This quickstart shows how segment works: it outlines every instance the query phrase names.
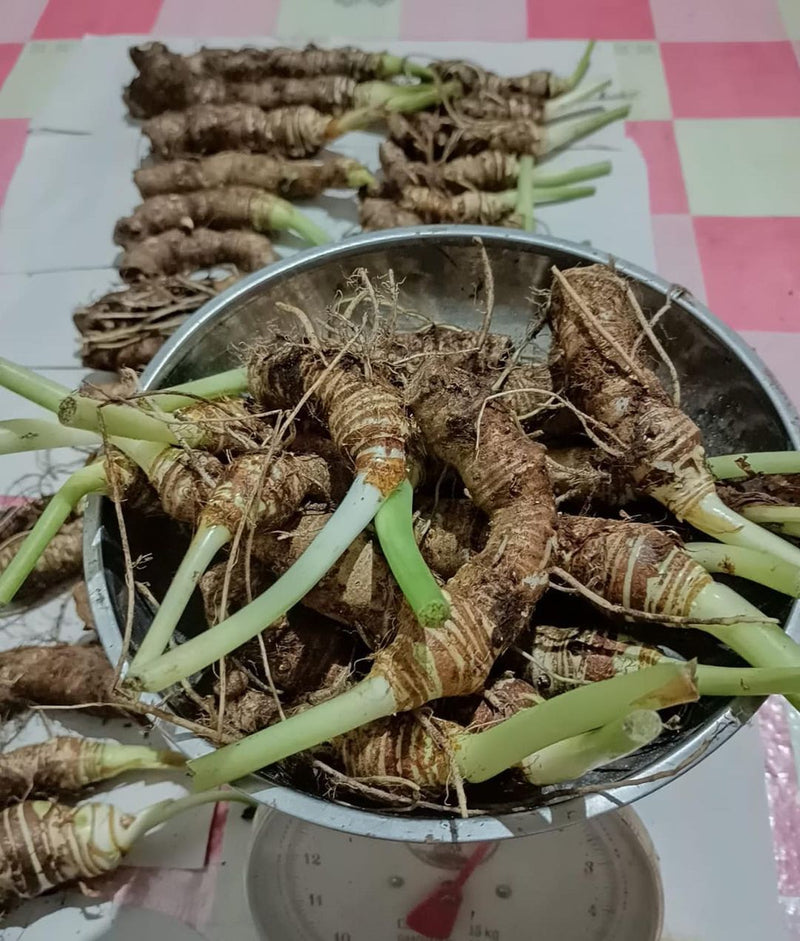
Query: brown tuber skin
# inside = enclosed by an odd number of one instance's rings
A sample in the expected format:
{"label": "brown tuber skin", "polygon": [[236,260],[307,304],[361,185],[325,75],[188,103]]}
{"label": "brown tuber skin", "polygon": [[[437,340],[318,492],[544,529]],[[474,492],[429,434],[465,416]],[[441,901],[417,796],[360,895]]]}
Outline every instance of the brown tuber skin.
{"label": "brown tuber skin", "polygon": [[[33,705],[80,706],[90,703],[111,703],[116,700],[113,693],[114,671],[102,648],[97,645],[58,644],[53,646],[31,647],[20,647],[0,653],[0,715],[7,715]],[[112,712],[110,707],[99,711],[105,714]]]}
{"label": "brown tuber skin", "polygon": [[[110,776],[109,771],[102,764],[101,753],[106,743],[100,741],[71,736],[51,738],[43,743],[18,748],[0,755],[0,806],[34,797],[56,797],[63,794],[76,793],[88,786]],[[183,757],[176,753],[165,751],[158,756],[163,761],[180,768],[184,763]]]}
{"label": "brown tuber skin", "polygon": [[245,231],[225,231],[221,232],[199,228],[188,234],[176,229],[169,230],[145,239],[124,252],[119,265],[120,274],[125,281],[134,282],[160,275],[189,274],[197,270],[228,264],[233,265],[242,272],[252,272],[270,264],[277,259],[269,238],[257,233]]}
{"label": "brown tuber skin", "polygon": [[229,81],[259,81],[272,76],[299,77],[315,77],[325,75],[346,76],[358,80],[387,78],[395,73],[386,71],[384,54],[367,52],[351,46],[324,50],[310,43],[302,49],[283,47],[265,49],[245,48],[236,50],[202,48],[199,52],[186,56],[173,53],[162,43],[155,42],[133,47],[129,51],[130,57],[141,74],[126,94],[126,101],[137,100],[143,102],[141,107],[146,107],[147,94],[166,86],[174,86],[193,77],[219,76]]}
{"label": "brown tuber skin", "polygon": [[517,155],[497,150],[486,150],[473,156],[459,157],[440,164],[409,160],[401,147],[391,140],[382,141],[379,149],[384,178],[400,191],[409,186],[426,186],[434,189],[453,190],[474,190],[489,191],[509,189],[516,186],[519,168]]}
{"label": "brown tuber skin", "polygon": [[460,223],[493,224],[501,222],[514,212],[506,204],[498,199],[496,193],[466,192],[456,195],[451,195],[424,187],[415,187],[409,186],[403,190],[399,203],[400,208],[414,213],[428,223],[449,222]]}
{"label": "brown tuber skin", "polygon": [[[36,565],[17,594],[15,601],[20,604],[38,604],[54,593],[59,591],[81,576],[83,568],[83,520],[79,517],[66,521],[47,546],[37,561]],[[0,573],[8,566],[16,554],[20,543],[42,513],[46,505],[46,498],[41,498],[24,505],[6,510],[0,518]]]}
{"label": "brown tuber skin", "polygon": [[543,128],[537,123],[524,119],[486,122],[461,119],[457,122],[449,116],[423,112],[413,114],[389,114],[387,118],[390,136],[410,157],[428,161],[479,153],[488,150],[494,150],[537,157],[542,153],[545,138]]}
{"label": "brown tuber skin", "polygon": [[673,492],[667,499],[668,508],[681,519],[714,488],[714,481],[706,469],[701,434],[695,423],[671,401],[655,374],[645,364],[641,353],[634,359],[631,354],[642,329],[631,303],[626,282],[604,265],[595,265],[561,271],[562,278],[603,327],[605,337],[587,319],[585,311],[559,277],[552,284],[550,316],[553,333],[553,373],[560,378],[566,395],[584,412],[606,425],[615,435],[624,452],[618,463],[621,471],[640,493],[653,494],[666,487]]}
{"label": "brown tuber skin", "polygon": [[362,228],[366,231],[372,231],[391,228],[398,228],[423,224],[421,217],[416,213],[402,208],[391,200],[375,197],[366,197],[359,201],[359,220]]}
{"label": "brown tuber skin", "polygon": [[[559,564],[584,586],[611,603],[628,609],[654,614],[689,614],[693,600],[711,581],[711,577],[682,550],[677,537],[648,523],[562,515],[559,519],[558,536]],[[674,606],[679,597],[683,609],[676,613]]]}
{"label": "brown tuber skin", "polygon": [[535,626],[533,638],[532,660],[526,660],[525,676],[541,696],[548,698],[568,691],[583,683],[598,682],[617,675],[657,664],[664,659],[664,655],[656,648],[625,641],[597,631],[575,628]]}
{"label": "brown tuber skin", "polygon": [[246,229],[251,227],[260,233],[270,230],[270,213],[277,197],[251,187],[231,186],[182,194],[167,194],[150,197],[135,209],[132,215],[119,219],[114,230],[114,242],[125,249],[147,237],[171,229],[191,231],[196,228],[221,229]]}
{"label": "brown tuber skin", "polygon": [[254,105],[231,104],[227,105],[200,105],[176,112],[166,112],[145,122],[142,132],[150,139],[153,153],[163,158],[174,158],[188,153],[207,154],[234,149],[256,153],[282,154],[289,157],[307,157],[319,151],[336,133],[334,120],[309,106],[280,108],[266,112]]}
{"label": "brown tuber skin", "polygon": [[[544,448],[523,435],[510,411],[497,401],[485,403],[485,393],[470,375],[457,369],[445,370],[432,360],[415,375],[409,394],[412,409],[430,449],[441,460],[456,467],[475,504],[490,517],[490,530],[485,548],[458,571],[445,587],[451,603],[451,617],[441,626],[425,629],[405,604],[400,608],[396,640],[377,653],[370,676],[383,676],[394,693],[398,711],[408,711],[436,698],[469,694],[481,688],[495,659],[509,646],[524,627],[537,600],[547,588],[549,562],[554,543],[555,509],[545,467]],[[477,422],[480,416],[480,447],[476,449]],[[417,652],[423,644],[429,655],[423,660]]]}
{"label": "brown tuber skin", "polygon": [[472,63],[458,60],[436,62],[433,67],[442,80],[458,80],[468,90],[475,91],[478,95],[503,99],[514,97],[533,99],[545,99],[558,96],[570,87],[569,82],[548,70],[537,70],[522,75],[510,77],[498,75]]}
{"label": "brown tuber skin", "polygon": [[273,155],[223,152],[206,157],[177,160],[134,170],[134,180],[143,198],[161,194],[180,193],[226,186],[251,186],[277,194],[286,199],[308,198],[318,195],[328,188],[351,188],[355,182],[361,182],[366,179],[363,166],[353,159],[337,154],[318,159],[295,160]]}

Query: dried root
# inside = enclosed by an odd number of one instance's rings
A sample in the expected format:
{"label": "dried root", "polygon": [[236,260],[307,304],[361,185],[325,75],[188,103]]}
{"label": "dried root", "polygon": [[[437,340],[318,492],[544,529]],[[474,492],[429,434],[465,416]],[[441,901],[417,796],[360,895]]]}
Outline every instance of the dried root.
{"label": "dried root", "polygon": [[72,317],[81,336],[81,357],[83,365],[94,369],[116,371],[127,368],[140,369],[145,366],[167,339],[184,321],[187,317],[235,279],[216,281],[210,278],[197,280],[181,277],[158,276],[108,293],[91,304],[78,308]]}

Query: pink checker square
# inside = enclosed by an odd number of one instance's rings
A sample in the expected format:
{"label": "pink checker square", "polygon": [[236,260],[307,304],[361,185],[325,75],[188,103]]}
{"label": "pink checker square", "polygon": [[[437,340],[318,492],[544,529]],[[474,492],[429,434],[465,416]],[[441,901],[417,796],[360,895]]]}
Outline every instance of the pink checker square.
{"label": "pink checker square", "polygon": [[685,215],[664,214],[651,216],[658,274],[666,280],[685,288],[701,300],[705,302],[706,295],[704,281],[691,216]]}
{"label": "pink checker square", "polygon": [[563,39],[590,38],[601,40],[642,40],[653,39],[655,34],[648,0],[556,0],[552,3],[545,0],[527,0],[528,22],[527,38],[559,38]]}
{"label": "pink checker square", "polygon": [[2,86],[16,62],[23,48],[23,44],[17,43],[0,43],[0,88]]}
{"label": "pink checker square", "polygon": [[49,0],[34,32],[34,39],[57,39],[80,38],[86,34],[110,35],[115,34],[147,34],[151,32],[163,0]]}
{"label": "pink checker square", "polygon": [[24,41],[31,38],[35,27],[48,0],[3,0],[2,7],[2,17],[0,17],[0,41]]}
{"label": "pink checker square", "polygon": [[400,39],[408,40],[514,41],[526,36],[526,0],[497,0],[493,3],[465,3],[461,0],[439,0],[435,3],[425,0],[402,0],[400,23]]}
{"label": "pink checker square", "polygon": [[800,217],[694,217],[694,228],[706,286],[709,306],[714,313],[737,330],[800,332]]}
{"label": "pink checker square", "polygon": [[238,0],[234,3],[221,3],[217,0],[163,0],[160,12],[155,22],[154,33],[161,35],[200,36],[234,36],[238,37],[256,34],[269,34],[273,32],[281,0]]}
{"label": "pink checker square", "polygon": [[713,118],[792,117],[800,116],[800,67],[791,44],[787,41],[764,43],[661,43],[661,53],[675,118]]}
{"label": "pink checker square", "polygon": [[786,39],[786,31],[776,0],[671,0],[650,0],[656,35],[660,42],[677,41],[697,42],[774,41]]}
{"label": "pink checker square", "polygon": [[688,203],[675,136],[673,123],[669,121],[629,121],[626,125],[626,135],[635,141],[644,155],[647,165],[650,190],[650,207],[652,213],[688,213]]}
{"label": "pink checker square", "polygon": [[4,198],[14,172],[23,152],[27,135],[28,119],[6,119],[0,121],[0,206]]}

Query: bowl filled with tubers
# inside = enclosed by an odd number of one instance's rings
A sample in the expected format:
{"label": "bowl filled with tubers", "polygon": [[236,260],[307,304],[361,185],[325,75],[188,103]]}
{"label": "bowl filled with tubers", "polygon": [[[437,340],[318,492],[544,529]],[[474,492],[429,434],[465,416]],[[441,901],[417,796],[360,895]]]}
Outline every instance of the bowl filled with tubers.
{"label": "bowl filled with tubers", "polygon": [[307,251],[251,275],[207,303],[170,340],[142,376],[140,392],[102,418],[116,458],[106,455],[107,497],[93,497],[85,516],[85,565],[93,617],[109,658],[124,658],[123,689],[177,718],[165,730],[203,790],[234,782],[263,803],[348,832],[408,840],[484,840],[536,832],[632,803],[699,762],[747,721],[769,693],[800,705],[800,650],[794,601],[800,582],[797,518],[800,424],[794,409],[752,351],[684,289],[586,246],[516,231],[466,226],[434,226],[372,233]]}

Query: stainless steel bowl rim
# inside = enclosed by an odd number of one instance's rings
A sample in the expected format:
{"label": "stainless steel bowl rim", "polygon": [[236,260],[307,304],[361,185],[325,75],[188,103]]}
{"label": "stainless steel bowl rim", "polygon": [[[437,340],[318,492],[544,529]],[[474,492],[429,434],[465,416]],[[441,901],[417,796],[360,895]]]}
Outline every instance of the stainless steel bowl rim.
{"label": "stainless steel bowl rim", "polygon": [[[522,810],[498,816],[478,816],[465,819],[410,817],[354,808],[251,777],[237,785],[260,803],[316,824],[364,836],[411,842],[445,841],[462,842],[504,839],[564,826],[635,802],[684,772],[733,735],[756,712],[763,700],[740,696],[722,714],[647,768],[647,781],[571,797],[546,807]],[[393,249],[412,242],[473,241],[568,253],[587,263],[613,264],[620,273],[666,295],[670,294],[747,365],[778,413],[794,446],[800,448],[800,418],[790,400],[755,352],[734,332],[686,290],[628,262],[584,244],[512,230],[479,226],[440,225],[404,228],[357,235],[340,242],[304,251],[244,278],[202,307],[178,330],[153,359],[141,377],[142,389],[157,388],[169,369],[172,357],[195,333],[207,331],[234,301],[269,283],[333,260],[341,261],[366,249]],[[121,635],[105,583],[100,538],[100,498],[92,497],[85,514],[84,559],[89,596],[99,637],[111,659],[119,655]],[[212,746],[188,732],[160,723],[161,732],[179,749],[191,758],[213,751]],[[792,637],[800,638],[800,616],[794,604],[785,628]]]}

